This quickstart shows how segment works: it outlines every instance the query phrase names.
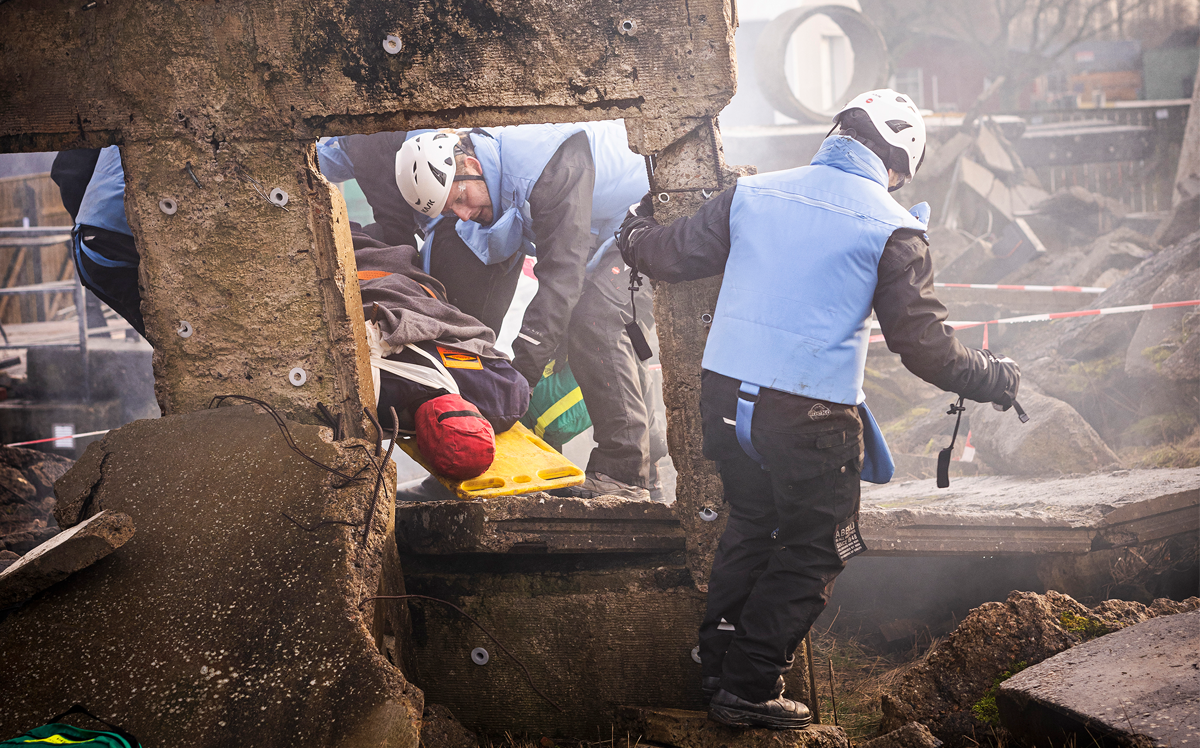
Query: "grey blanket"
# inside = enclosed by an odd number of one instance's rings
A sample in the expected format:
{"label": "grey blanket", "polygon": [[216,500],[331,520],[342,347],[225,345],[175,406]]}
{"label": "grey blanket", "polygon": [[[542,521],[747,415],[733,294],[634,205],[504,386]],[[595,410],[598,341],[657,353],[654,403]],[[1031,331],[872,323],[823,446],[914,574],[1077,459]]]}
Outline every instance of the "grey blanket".
{"label": "grey blanket", "polygon": [[394,347],[426,341],[433,341],[487,358],[509,358],[493,348],[495,337],[493,331],[474,318],[460,311],[447,301],[443,284],[419,268],[417,250],[411,246],[388,246],[364,233],[352,231],[353,244],[359,277],[365,319],[378,324],[385,342]]}

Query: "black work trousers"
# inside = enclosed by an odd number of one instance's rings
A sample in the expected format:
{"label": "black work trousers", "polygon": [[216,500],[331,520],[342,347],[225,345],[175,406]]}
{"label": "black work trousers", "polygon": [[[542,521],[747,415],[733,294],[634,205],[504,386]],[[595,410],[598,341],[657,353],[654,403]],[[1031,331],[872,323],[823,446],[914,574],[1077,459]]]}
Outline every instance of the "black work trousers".
{"label": "black work trousers", "polygon": [[[813,400],[764,389],[755,410],[751,442],[768,463],[766,470],[744,453],[735,436],[737,381],[704,371],[701,399],[705,455],[717,462],[730,512],[726,528],[719,543],[708,587],[707,610],[699,632],[702,675],[720,677],[720,688],[751,702],[768,701],[782,693],[782,675],[792,667],[793,652],[827,604],[834,580],[844,566],[833,541],[837,526],[853,518],[859,509],[862,424],[853,408],[827,403],[816,409]],[[722,619],[735,627],[733,631],[719,629]]]}

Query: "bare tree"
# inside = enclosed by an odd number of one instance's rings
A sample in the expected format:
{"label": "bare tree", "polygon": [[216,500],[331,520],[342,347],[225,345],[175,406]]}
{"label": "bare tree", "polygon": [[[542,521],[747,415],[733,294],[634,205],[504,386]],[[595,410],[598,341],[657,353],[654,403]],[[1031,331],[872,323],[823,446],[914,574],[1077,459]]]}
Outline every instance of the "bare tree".
{"label": "bare tree", "polygon": [[1131,28],[1148,29],[1195,18],[1197,0],[862,0],[863,9],[882,29],[896,58],[916,44],[927,44],[930,37],[950,37],[969,44],[986,67],[990,78],[1006,78],[996,95],[1001,107],[1014,108],[1021,93],[1034,79],[1052,69],[1063,54],[1074,45],[1096,38],[1123,38]]}

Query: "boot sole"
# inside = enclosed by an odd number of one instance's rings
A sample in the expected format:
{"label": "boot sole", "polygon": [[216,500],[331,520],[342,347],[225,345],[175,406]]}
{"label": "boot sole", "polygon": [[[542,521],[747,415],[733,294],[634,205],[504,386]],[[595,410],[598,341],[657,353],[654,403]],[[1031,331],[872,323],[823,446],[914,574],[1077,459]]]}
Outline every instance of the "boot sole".
{"label": "boot sole", "polygon": [[811,723],[811,717],[773,717],[730,707],[718,706],[710,706],[709,713],[709,718],[724,725],[734,727],[760,727],[775,730],[798,730],[808,728]]}

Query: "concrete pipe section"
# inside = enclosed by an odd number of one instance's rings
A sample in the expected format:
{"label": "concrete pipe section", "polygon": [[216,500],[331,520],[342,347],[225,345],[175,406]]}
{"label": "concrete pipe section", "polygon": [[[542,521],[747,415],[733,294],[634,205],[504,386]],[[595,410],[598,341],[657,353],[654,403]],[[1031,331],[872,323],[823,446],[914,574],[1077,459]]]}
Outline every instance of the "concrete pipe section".
{"label": "concrete pipe section", "polygon": [[[779,112],[802,122],[828,122],[839,109],[857,93],[886,85],[888,74],[887,47],[882,35],[869,19],[852,8],[836,5],[796,8],[780,15],[761,33],[756,50],[756,66],[758,85],[769,103]],[[785,71],[785,62],[788,45],[794,33],[805,21],[820,15],[828,17],[846,34],[854,54],[854,72],[849,84],[828,112],[814,110],[802,103],[790,86]]]}

